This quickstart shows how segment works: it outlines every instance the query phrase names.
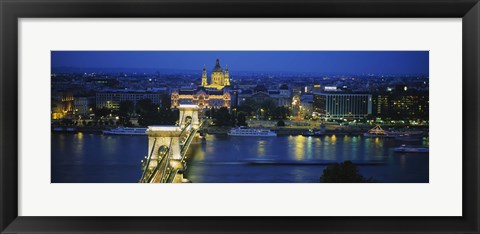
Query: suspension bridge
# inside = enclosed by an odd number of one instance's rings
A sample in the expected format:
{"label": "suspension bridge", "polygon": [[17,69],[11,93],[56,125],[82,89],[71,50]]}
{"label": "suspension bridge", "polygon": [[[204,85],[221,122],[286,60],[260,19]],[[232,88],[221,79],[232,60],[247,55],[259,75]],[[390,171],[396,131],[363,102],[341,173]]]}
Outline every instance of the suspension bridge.
{"label": "suspension bridge", "polygon": [[198,117],[198,105],[179,105],[179,120],[178,125],[166,126],[149,126],[147,130],[148,140],[148,155],[142,162],[142,175],[138,183],[181,183],[190,182],[184,177],[184,173],[187,167],[187,159],[186,154],[194,138],[198,136],[198,131],[202,124]]}

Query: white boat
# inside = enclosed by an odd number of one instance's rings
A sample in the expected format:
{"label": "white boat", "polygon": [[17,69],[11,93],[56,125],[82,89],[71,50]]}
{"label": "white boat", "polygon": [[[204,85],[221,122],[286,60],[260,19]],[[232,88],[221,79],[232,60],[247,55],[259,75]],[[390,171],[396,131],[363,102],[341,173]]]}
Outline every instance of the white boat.
{"label": "white boat", "polygon": [[76,133],[77,131],[78,130],[74,127],[55,127],[51,130],[54,132],[63,132]]}
{"label": "white boat", "polygon": [[309,131],[301,135],[308,136],[324,136],[326,134],[325,131],[315,131],[311,129],[309,129]]}
{"label": "white boat", "polygon": [[395,153],[396,152],[413,153],[427,153],[429,152],[429,148],[423,147],[408,147],[404,145],[402,145],[402,146],[394,148]]}
{"label": "white boat", "polygon": [[123,127],[119,127],[117,128],[108,130],[104,130],[103,133],[103,134],[114,135],[146,135],[146,132],[147,128],[133,128]]}
{"label": "white boat", "polygon": [[324,136],[326,133],[326,129],[324,124],[321,124],[319,129],[320,130],[316,131],[313,129],[309,129],[308,132],[307,132],[302,135],[307,136]]}
{"label": "white boat", "polygon": [[241,126],[242,127],[234,128],[230,129],[230,130],[227,134],[230,136],[258,136],[263,137],[261,136],[269,137],[276,136],[278,135],[274,132],[270,130],[266,129],[258,129]]}

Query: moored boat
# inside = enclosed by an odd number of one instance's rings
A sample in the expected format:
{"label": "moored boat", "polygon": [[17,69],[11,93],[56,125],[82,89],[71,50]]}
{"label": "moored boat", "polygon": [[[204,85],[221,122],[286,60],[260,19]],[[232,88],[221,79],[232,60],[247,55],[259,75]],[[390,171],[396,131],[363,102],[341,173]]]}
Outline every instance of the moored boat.
{"label": "moored boat", "polygon": [[397,131],[398,130],[390,131],[386,131],[382,129],[379,125],[376,125],[375,127],[371,129],[366,133],[364,133],[365,138],[366,137],[376,137],[391,138],[395,138],[401,140],[401,139],[405,139],[406,141],[415,139],[416,138],[420,138],[424,135],[422,131],[401,131],[403,130]]}
{"label": "moored boat", "polygon": [[403,145],[402,146],[394,148],[395,153],[396,152],[411,153],[427,153],[429,152],[429,148],[425,147],[410,147]]}
{"label": "moored boat", "polygon": [[112,135],[146,135],[146,128],[135,128],[123,127],[119,127],[117,128],[108,130],[104,130],[103,133],[103,134]]}
{"label": "moored boat", "polygon": [[51,130],[54,132],[60,132],[75,133],[77,132],[77,128],[75,127],[55,127]]}
{"label": "moored boat", "polygon": [[321,124],[319,129],[315,131],[314,129],[310,129],[306,132],[301,135],[308,136],[324,136],[326,133],[326,129],[324,124]]}
{"label": "moored boat", "polygon": [[364,136],[367,137],[389,137],[386,131],[385,131],[378,125],[375,126],[375,127],[371,129],[366,133],[364,133]]}
{"label": "moored boat", "polygon": [[411,136],[409,135],[404,135],[396,137],[395,136],[395,140],[411,142],[416,141],[421,141],[423,140],[423,136],[421,135],[414,135],[416,136],[412,135]]}
{"label": "moored boat", "polygon": [[242,127],[234,128],[230,129],[230,130],[227,134],[230,136],[254,136],[267,137],[276,136],[278,135],[274,132],[268,129],[258,129],[241,126]]}

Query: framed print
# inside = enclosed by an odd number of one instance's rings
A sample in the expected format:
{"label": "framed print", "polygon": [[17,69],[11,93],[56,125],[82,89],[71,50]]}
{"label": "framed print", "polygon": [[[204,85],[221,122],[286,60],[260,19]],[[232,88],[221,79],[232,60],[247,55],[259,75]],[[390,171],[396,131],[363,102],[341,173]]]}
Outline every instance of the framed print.
{"label": "framed print", "polygon": [[0,233],[54,232],[163,233],[252,232],[431,232],[478,233],[478,108],[479,6],[477,0],[459,1],[428,0],[409,1],[270,1],[248,2],[226,1],[47,1],[1,1],[1,47],[1,188]]}

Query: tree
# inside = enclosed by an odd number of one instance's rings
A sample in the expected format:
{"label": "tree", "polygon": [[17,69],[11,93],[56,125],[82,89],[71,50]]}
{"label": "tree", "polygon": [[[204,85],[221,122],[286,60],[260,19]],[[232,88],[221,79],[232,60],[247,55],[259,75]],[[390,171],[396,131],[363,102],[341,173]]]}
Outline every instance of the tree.
{"label": "tree", "polygon": [[237,108],[239,112],[243,112],[247,113],[248,116],[254,115],[255,112],[258,111],[258,110],[260,106],[254,99],[246,99],[245,101],[241,102],[241,104]]}
{"label": "tree", "polygon": [[287,107],[279,106],[281,107],[276,107],[273,111],[272,115],[273,119],[286,119],[289,113],[289,111]]}
{"label": "tree", "polygon": [[94,113],[97,118],[100,117],[105,117],[109,115],[110,113],[111,115],[111,109],[104,107],[103,107],[99,109],[98,108],[94,109]]}
{"label": "tree", "polygon": [[143,126],[154,125],[172,125],[176,124],[176,123],[179,118],[179,111],[177,110],[172,111],[171,109],[158,108],[158,107],[151,108],[146,104],[140,112],[138,120],[139,124]]}
{"label": "tree", "polygon": [[118,113],[120,117],[126,117],[132,115],[134,111],[134,105],[132,101],[127,101],[129,100],[120,102],[119,107],[119,113]]}
{"label": "tree", "polygon": [[263,111],[263,117],[266,118],[272,117],[272,115],[276,107],[276,102],[271,99],[267,99],[261,103],[261,108]]}
{"label": "tree", "polygon": [[217,126],[231,126],[232,124],[232,119],[230,114],[227,108],[225,107],[221,107],[217,112],[215,117],[215,121]]}
{"label": "tree", "polygon": [[240,112],[240,114],[239,112],[236,119],[237,121],[237,125],[240,126],[248,126],[248,124],[246,122],[246,116],[244,112]]}
{"label": "tree", "polygon": [[208,117],[211,118],[215,118],[217,111],[214,109],[208,109],[205,114],[207,118]]}
{"label": "tree", "polygon": [[136,113],[140,115],[146,115],[151,114],[158,111],[158,106],[153,103],[152,102],[150,99],[142,99],[137,102],[136,109]]}
{"label": "tree", "polygon": [[161,100],[161,104],[163,109],[170,109],[171,107],[171,99],[170,95],[163,95]]}
{"label": "tree", "polygon": [[325,168],[321,177],[320,178],[320,182],[325,183],[358,183],[373,182],[372,178],[367,179],[362,176],[359,172],[357,166],[350,161],[346,161],[342,163],[337,163],[330,165]]}
{"label": "tree", "polygon": [[285,126],[285,122],[283,120],[279,120],[277,123],[278,128],[279,127],[281,127]]}
{"label": "tree", "polygon": [[65,118],[61,120],[61,124],[65,126],[71,126],[73,123],[74,122],[70,119]]}

